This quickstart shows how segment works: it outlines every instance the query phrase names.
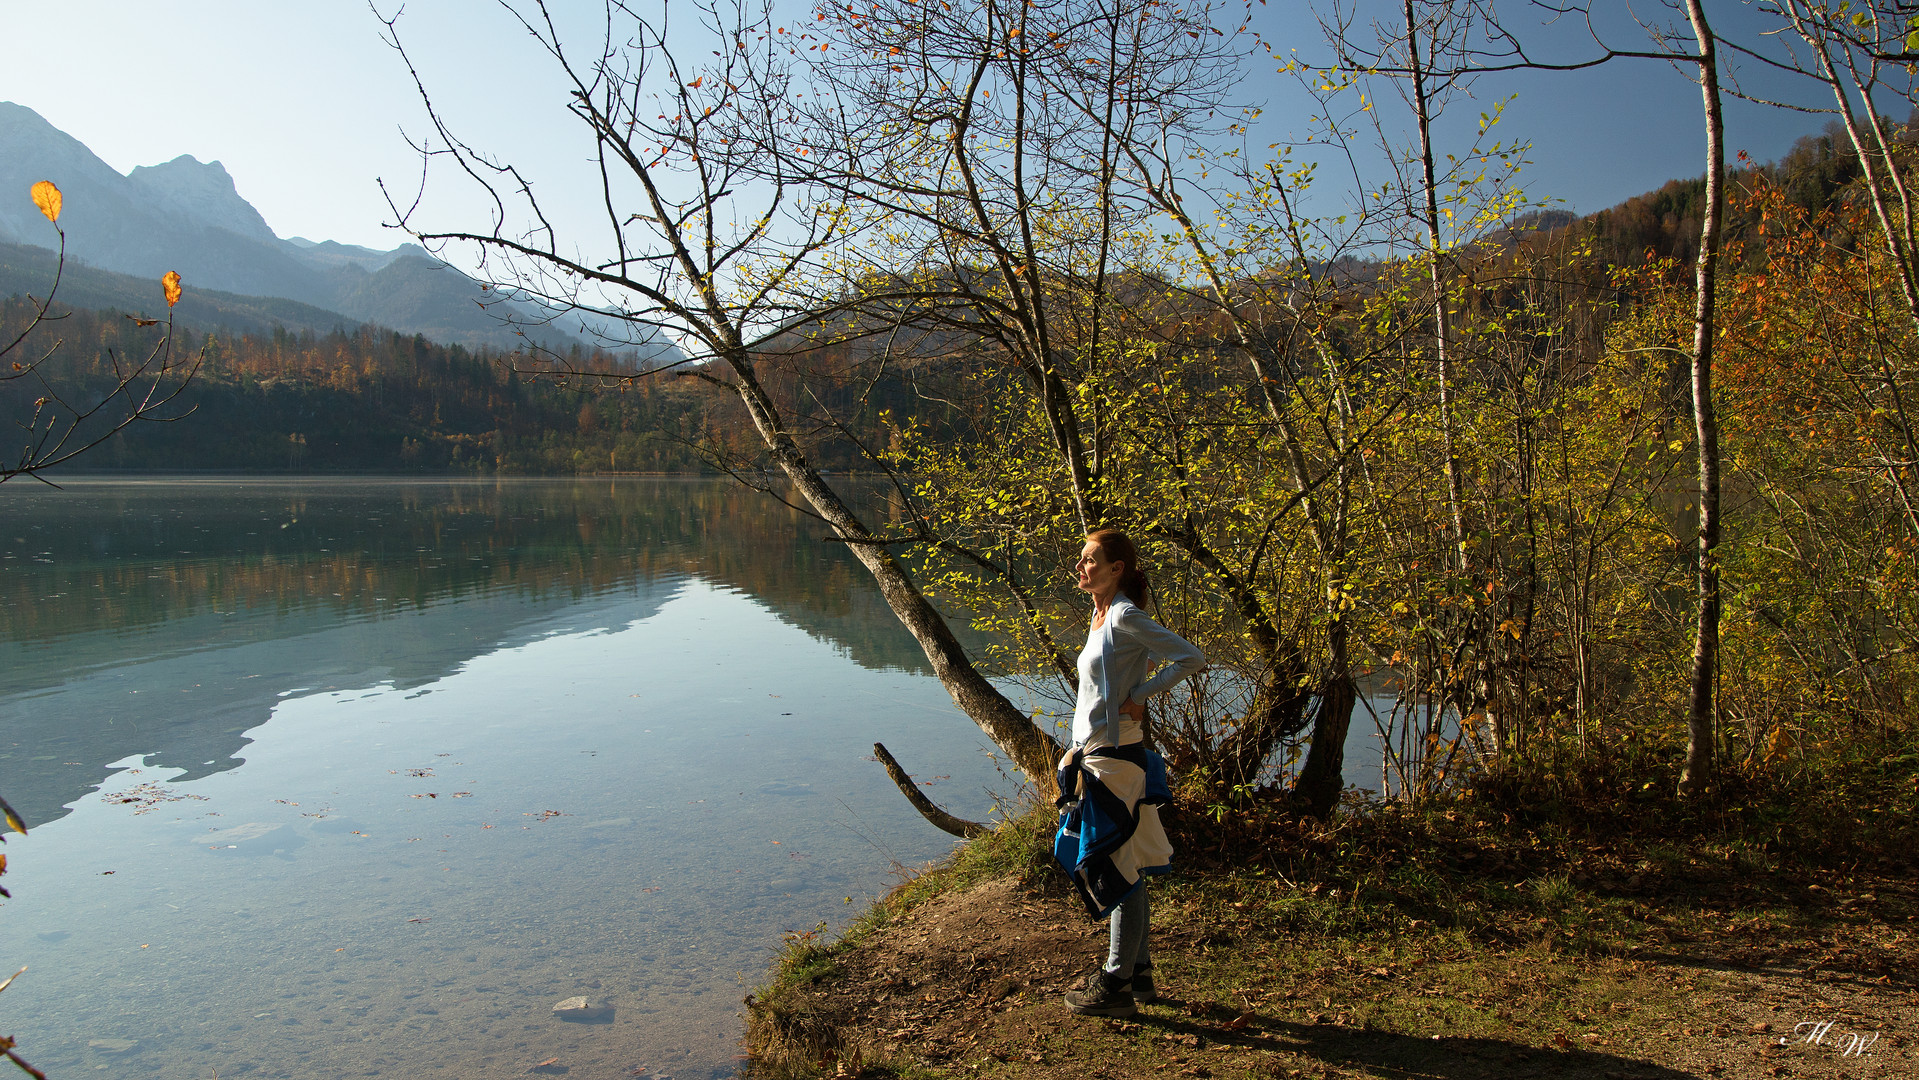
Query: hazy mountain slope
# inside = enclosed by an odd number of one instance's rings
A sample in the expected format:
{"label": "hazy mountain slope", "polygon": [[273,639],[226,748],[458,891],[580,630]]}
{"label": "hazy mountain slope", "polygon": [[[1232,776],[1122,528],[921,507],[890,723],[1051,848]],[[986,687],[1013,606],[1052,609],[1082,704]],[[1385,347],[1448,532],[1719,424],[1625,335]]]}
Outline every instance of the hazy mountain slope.
{"label": "hazy mountain slope", "polygon": [[[135,275],[156,277],[172,268],[205,287],[259,296],[280,296],[321,305],[329,289],[321,274],[280,250],[214,220],[181,212],[180,199],[190,208],[204,204],[186,193],[215,183],[212,177],[187,176],[208,167],[177,161],[156,171],[156,178],[139,183],[114,171],[84,146],[24,107],[0,102],[0,222],[17,242],[55,248],[60,241],[52,225],[41,217],[26,195],[33,182],[51,179],[63,191],[65,208],[59,223],[66,232],[68,254],[93,265]],[[264,226],[256,213],[234,224],[241,229]],[[154,202],[156,191],[167,192],[170,201]],[[216,166],[219,176],[231,190],[231,180]]]}
{"label": "hazy mountain slope", "polygon": [[[292,331],[311,330],[318,334],[353,326],[356,322],[336,312],[282,298],[242,296],[206,288],[189,278],[174,313],[179,324],[197,329],[219,329],[242,333],[270,333],[277,325]],[[140,277],[89,267],[70,260],[60,281],[56,310],[75,308],[118,311],[163,318],[166,311],[157,275]],[[56,255],[44,248],[0,242],[0,297],[26,295],[45,298],[56,268]]]}
{"label": "hazy mountain slope", "polygon": [[278,241],[307,263],[325,269],[354,266],[370,271],[378,270],[397,258],[410,255],[425,259],[430,257],[425,250],[416,244],[406,243],[388,251],[378,251],[358,245],[346,245],[332,240],[317,242],[301,237],[292,237]]}
{"label": "hazy mountain slope", "polygon": [[[495,315],[480,307],[480,300],[499,303],[497,294],[484,293],[473,280],[423,255],[403,255],[370,273],[354,265],[340,269],[334,307],[366,322],[387,326],[409,323],[409,329],[441,343],[467,345],[500,344],[503,335],[512,337]],[[573,339],[558,331],[543,330],[533,335],[543,341],[570,344]],[[508,347],[521,347],[515,336]]]}

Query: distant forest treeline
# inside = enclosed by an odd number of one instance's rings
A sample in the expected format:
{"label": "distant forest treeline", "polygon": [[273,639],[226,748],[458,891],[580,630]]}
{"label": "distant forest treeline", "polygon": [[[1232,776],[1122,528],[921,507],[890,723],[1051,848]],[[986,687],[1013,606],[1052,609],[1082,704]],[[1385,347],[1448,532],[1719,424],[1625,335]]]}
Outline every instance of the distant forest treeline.
{"label": "distant forest treeline", "polygon": [[[1668,258],[1690,263],[1697,255],[1705,198],[1704,177],[1671,180],[1657,190],[1628,199],[1617,206],[1590,215],[1579,223],[1590,232],[1595,254],[1616,266],[1637,266],[1652,258]],[[1750,192],[1759,181],[1778,192],[1785,202],[1815,216],[1841,205],[1861,175],[1858,157],[1836,121],[1821,134],[1800,139],[1784,157],[1772,164],[1747,163],[1728,172],[1728,180],[1734,192]],[[1730,243],[1757,261],[1764,247],[1748,243],[1761,220],[1755,201],[1736,197],[1729,203],[1726,226]],[[1919,128],[1911,123],[1897,133],[1904,144]]]}
{"label": "distant forest treeline", "polygon": [[[728,403],[694,381],[664,375],[637,380],[624,393],[583,390],[517,374],[501,352],[435,344],[423,338],[370,327],[332,332],[204,333],[183,326],[176,331],[175,355],[204,351],[200,372],[179,400],[179,423],[134,423],[83,460],[84,467],[139,470],[354,471],[443,471],[518,474],[567,474],[613,472],[698,472],[707,468],[694,445],[726,441],[711,430]],[[0,429],[17,443],[37,397],[48,395],[73,403],[94,400],[109,386],[115,358],[143,357],[162,340],[164,326],[142,326],[119,312],[73,309],[65,318],[37,332],[28,354],[58,348],[58,361],[42,368],[46,382],[23,378],[0,388]],[[16,327],[32,318],[28,300],[17,296],[0,303],[0,326]],[[574,360],[612,369],[611,360],[575,356]]]}

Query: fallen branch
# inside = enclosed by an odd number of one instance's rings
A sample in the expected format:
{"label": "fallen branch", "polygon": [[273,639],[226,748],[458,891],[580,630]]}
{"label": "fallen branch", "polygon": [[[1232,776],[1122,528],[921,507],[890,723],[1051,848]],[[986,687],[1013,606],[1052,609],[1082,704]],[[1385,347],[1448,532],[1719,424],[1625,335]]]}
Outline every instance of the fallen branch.
{"label": "fallen branch", "polygon": [[947,833],[967,839],[977,838],[992,831],[988,826],[958,818],[941,809],[930,801],[882,744],[876,742],[873,746],[875,757],[883,764],[892,780],[915,809],[929,822]]}

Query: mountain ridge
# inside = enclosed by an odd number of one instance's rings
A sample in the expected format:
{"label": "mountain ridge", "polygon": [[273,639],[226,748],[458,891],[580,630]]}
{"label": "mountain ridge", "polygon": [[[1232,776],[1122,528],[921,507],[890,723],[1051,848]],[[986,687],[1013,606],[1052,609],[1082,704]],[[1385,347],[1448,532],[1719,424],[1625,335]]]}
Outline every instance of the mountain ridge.
{"label": "mountain ridge", "polygon": [[[63,191],[62,219],[69,272],[83,268],[152,281],[168,270],[178,270],[189,289],[227,294],[193,321],[209,330],[230,324],[205,321],[226,314],[241,319],[232,329],[261,329],[258,319],[275,310],[298,311],[291,329],[373,324],[449,344],[510,350],[525,348],[530,338],[549,348],[568,349],[582,341],[550,324],[550,313],[529,301],[501,296],[410,242],[385,252],[329,241],[281,238],[242,195],[220,161],[202,162],[188,154],[121,175],[80,142],[23,105],[0,101],[0,243],[57,251],[60,236],[32,205],[26,194],[35,181],[50,180]],[[116,278],[90,277],[87,299],[62,297],[87,306],[138,310],[151,306],[144,291]],[[10,292],[39,292],[52,281],[23,282],[14,274],[0,274]],[[500,314],[511,314],[532,327],[523,335],[502,321]],[[15,252],[7,259],[14,267],[35,261]],[[240,301],[286,301],[299,307]]]}

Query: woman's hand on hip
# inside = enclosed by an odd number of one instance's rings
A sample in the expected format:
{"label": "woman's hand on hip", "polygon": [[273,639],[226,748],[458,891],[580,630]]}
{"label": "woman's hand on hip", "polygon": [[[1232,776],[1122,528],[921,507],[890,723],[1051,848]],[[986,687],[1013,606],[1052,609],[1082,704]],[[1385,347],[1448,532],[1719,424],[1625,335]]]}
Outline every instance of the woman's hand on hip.
{"label": "woman's hand on hip", "polygon": [[1130,698],[1119,707],[1119,712],[1135,722],[1144,725],[1146,717],[1146,707],[1141,703]]}

